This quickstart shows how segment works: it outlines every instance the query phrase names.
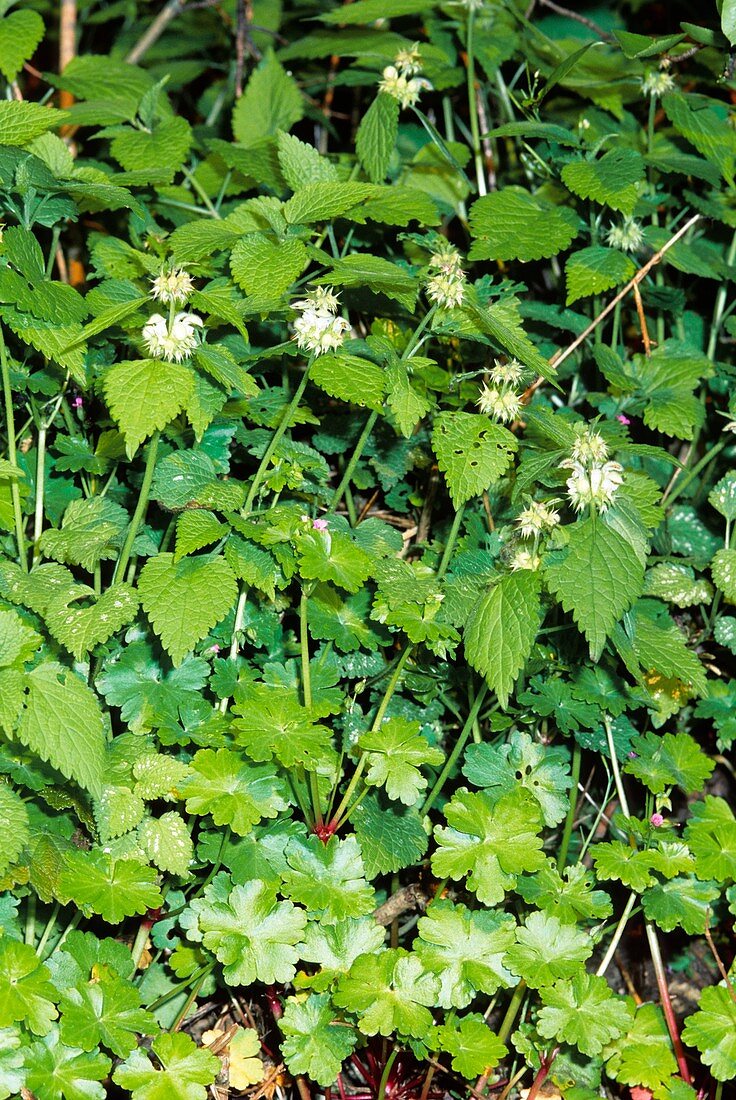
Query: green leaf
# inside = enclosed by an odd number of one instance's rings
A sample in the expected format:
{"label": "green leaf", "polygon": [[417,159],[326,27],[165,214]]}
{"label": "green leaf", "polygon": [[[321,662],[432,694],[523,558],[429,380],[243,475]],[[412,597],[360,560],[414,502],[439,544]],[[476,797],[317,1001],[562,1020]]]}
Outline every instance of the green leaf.
{"label": "green leaf", "polygon": [[354,404],[379,411],[383,409],[387,378],[385,373],[380,367],[365,359],[345,353],[321,355],[312,366],[311,380],[329,395]]}
{"label": "green leaf", "polygon": [[589,642],[591,658],[597,660],[615,623],[634,601],[643,588],[644,564],[630,543],[598,517],[592,516],[571,526],[568,545],[565,550],[547,556],[545,574],[550,589],[559,599],[565,611],[572,612],[575,621]]}
{"label": "green leaf", "polygon": [[295,540],[301,577],[308,580],[330,581],[350,592],[357,592],[371,573],[374,563],[373,558],[358,545],[353,534],[342,517],[330,517],[329,528],[325,530],[310,529],[299,532]]}
{"label": "green leaf", "polygon": [[368,771],[365,778],[367,785],[384,786],[389,799],[402,801],[407,806],[413,806],[427,785],[427,780],[419,770],[423,764],[440,765],[444,758],[442,751],[430,746],[425,737],[420,734],[421,724],[400,718],[388,718],[379,729],[363,734],[358,743],[360,748],[368,754]]}
{"label": "green leaf", "polygon": [[127,1057],[138,1044],[137,1036],[155,1034],[158,1029],[153,1015],[141,1007],[141,994],[135,986],[112,975],[101,977],[95,974],[89,982],[64,990],[60,1003],[62,1013],[61,1026],[61,1039],[70,1047],[77,1046],[90,1053],[100,1044],[119,1057]]}
{"label": "green leaf", "polygon": [[102,386],[112,415],[125,439],[127,455],[131,458],[141,443],[157,430],[163,429],[182,409],[190,397],[193,384],[193,374],[188,367],[155,359],[117,362],[105,375]]}
{"label": "green leaf", "polygon": [[644,163],[642,156],[634,150],[626,147],[621,147],[610,150],[597,160],[582,160],[569,163],[563,167],[561,177],[564,184],[580,198],[593,200],[629,216],[633,213],[645,180]]}
{"label": "green leaf", "polygon": [[132,1093],[132,1100],[206,1100],[208,1088],[215,1080],[220,1069],[220,1062],[213,1054],[196,1046],[191,1037],[178,1031],[173,1034],[160,1034],[152,1042],[152,1052],[160,1069],[155,1068],[145,1052],[140,1049],[134,1051],[127,1060],[116,1069],[113,1075],[115,1083]]}
{"label": "green leaf", "polygon": [[471,610],[464,627],[464,642],[467,661],[485,677],[490,688],[496,692],[501,706],[505,708],[514,683],[531,652],[539,628],[541,579],[537,571],[521,570],[503,575],[480,599]]}
{"label": "green leaf", "polygon": [[488,1074],[507,1054],[505,1044],[489,1027],[484,1017],[476,1012],[437,1027],[435,1033],[436,1039],[441,1049],[452,1055],[452,1069],[467,1079]]}
{"label": "green leaf", "polygon": [[434,902],[418,923],[419,938],[415,941],[414,949],[426,970],[437,975],[440,981],[438,1004],[444,1008],[463,1008],[469,1005],[478,992],[493,995],[498,989],[516,985],[516,979],[503,964],[503,957],[514,941],[514,920],[510,915],[484,910],[472,912],[463,905],[444,900]]}
{"label": "green leaf", "polygon": [[173,180],[175,173],[183,166],[193,141],[192,129],[186,120],[179,115],[160,121],[151,129],[117,128],[110,147],[111,154],[128,173],[140,170],[150,171],[154,169],[163,181],[169,183]]}
{"label": "green leaf", "polygon": [[419,958],[403,949],[388,949],[379,954],[363,954],[356,959],[348,973],[339,979],[334,997],[335,1004],[358,1014],[358,1027],[363,1034],[388,1036],[397,1031],[400,1035],[423,1039],[432,1025],[432,1017],[427,1007],[434,1004],[439,988],[438,979],[424,970]]}
{"label": "green leaf", "polygon": [[322,156],[316,148],[285,132],[280,132],[277,136],[278,153],[281,170],[288,185],[294,191],[313,183],[329,183],[338,181],[337,169],[326,156]]}
{"label": "green leaf", "polygon": [[577,213],[567,207],[554,205],[518,187],[507,186],[501,190],[493,192],[476,200],[470,210],[470,228],[475,239],[468,254],[470,260],[518,260],[526,262],[550,257],[568,248],[581,229]]}
{"label": "green leaf", "polygon": [[704,669],[696,654],[687,648],[685,638],[662,605],[650,600],[640,600],[626,617],[624,625],[635,655],[641,666],[649,672],[655,670],[665,677],[676,679],[686,684],[692,694],[701,694],[706,691],[707,683]]}
{"label": "green leaf", "polygon": [[736,136],[727,124],[727,112],[723,103],[703,95],[671,93],[663,97],[662,105],[667,116],[677,132],[689,142],[705,157],[717,166],[727,183],[733,183],[736,151]]}
{"label": "green leaf", "polygon": [[316,835],[305,838],[293,837],[284,850],[286,865],[282,870],[283,892],[294,901],[304,905],[310,916],[328,924],[335,924],[348,917],[359,917],[370,913],[375,907],[374,889],[367,884],[359,845],[355,837],[349,836],[342,840],[332,836],[324,844]]}
{"label": "green leaf", "polygon": [[54,1030],[41,1041],[31,1045],[27,1058],[28,1072],[26,1080],[27,1087],[41,1100],[102,1100],[108,1094],[102,1082],[108,1075],[112,1064],[110,1059],[98,1051],[87,1053],[74,1046],[68,1046],[60,1042],[58,1030]]}
{"label": "green leaf", "polygon": [[643,1004],[637,1008],[633,1024],[622,1037],[618,1039],[606,1053],[607,1064],[606,1069],[608,1074],[623,1084],[636,1085],[651,1089],[660,1089],[677,1070],[677,1063],[674,1056],[666,1023],[661,1008],[652,1004]]}
{"label": "green leaf", "polygon": [[546,825],[552,827],[562,821],[567,812],[569,804],[568,792],[571,785],[568,762],[569,758],[566,749],[540,745],[525,731],[514,730],[508,742],[500,745],[480,744],[471,745],[466,752],[463,774],[473,785],[487,789],[494,799],[524,786],[539,804]]}
{"label": "green leaf", "polygon": [[427,850],[428,842],[418,811],[414,808],[399,808],[396,804],[382,805],[377,796],[370,794],[357,807],[353,815],[355,831],[360,844],[367,878],[372,879],[379,875],[400,870],[420,861]]}
{"label": "green leaf", "polygon": [[349,182],[312,183],[300,188],[284,206],[284,216],[289,224],[307,224],[334,219],[348,214],[352,209],[373,196],[375,188],[367,184],[348,181]]}
{"label": "green leaf", "polygon": [[485,416],[460,412],[442,413],[435,418],[432,441],[440,470],[445,474],[451,496],[456,508],[486,490],[505,473],[517,448],[517,440],[507,429],[491,422]]}
{"label": "green leaf", "polygon": [[48,529],[42,535],[40,546],[45,556],[53,558],[57,561],[80,566],[92,573],[98,561],[116,556],[121,534],[126,530],[130,518],[122,506],[106,498],[94,497],[87,499],[73,500],[65,510],[60,530]]}
{"label": "green leaf", "polygon": [[614,841],[595,845],[592,849],[592,856],[599,879],[611,879],[619,881],[638,893],[655,883],[655,879],[651,872],[653,866],[652,853],[648,851],[638,851],[622,841]]}
{"label": "green leaf", "polygon": [[319,965],[321,969],[318,974],[308,979],[308,984],[318,991],[326,989],[337,976],[348,971],[356,958],[363,953],[377,954],[384,942],[385,930],[370,917],[347,918],[334,925],[327,925],[312,921],[307,925],[304,936],[304,942],[299,945],[299,952],[302,959]]}
{"label": "green leaf", "polygon": [[333,641],[337,649],[345,653],[350,653],[362,648],[375,651],[379,643],[379,637],[372,629],[367,619],[372,597],[366,587],[353,596],[343,598],[329,584],[318,584],[309,598],[309,629],[313,638]]}
{"label": "green leaf", "polygon": [[[319,18],[325,23],[346,26],[357,24],[368,24],[385,17],[386,9],[382,4],[382,0],[357,0],[355,4],[343,6],[321,14]],[[392,0],[391,16],[395,18],[405,15],[424,12],[431,8],[431,0]]]}
{"label": "green leaf", "polygon": [[186,813],[201,815],[211,814],[216,826],[228,825],[237,835],[245,835],[264,818],[273,818],[288,808],[290,802],[288,789],[284,780],[272,765],[254,765],[245,761],[230,749],[222,748],[217,750],[203,749],[196,753],[192,761],[192,771],[180,788],[182,797],[186,799]]}
{"label": "green leaf", "polygon": [[539,804],[525,789],[493,799],[486,792],[473,793],[461,788],[446,806],[444,811],[449,827],[435,827],[438,848],[432,857],[432,869],[438,877],[459,880],[467,876],[467,887],[485,905],[495,905],[501,902],[506,891],[513,889],[518,873],[536,870],[543,865],[542,841],[538,834],[542,821]]}
{"label": "green leaf", "polygon": [[516,942],[508,951],[504,961],[510,970],[525,980],[530,987],[541,989],[553,985],[556,980],[574,977],[593,950],[593,944],[589,936],[574,926],[560,922],[557,917],[544,912],[532,912],[516,930]]}
{"label": "green leaf", "polygon": [[269,53],[265,60],[254,70],[242,95],[235,105],[232,121],[235,138],[241,145],[250,146],[264,138],[276,135],[279,130],[287,131],[304,116],[304,105],[302,95],[296,82],[283,68],[273,54]]}
{"label": "green leaf", "polygon": [[669,932],[679,926],[691,936],[703,935],[708,924],[713,902],[720,896],[720,889],[715,882],[700,882],[693,876],[682,876],[654,886],[644,892],[642,899],[643,909],[648,919],[655,922],[663,931]]}
{"label": "green leaf", "polygon": [[[46,622],[50,631],[59,642],[79,660],[97,645],[106,641],[122,627],[134,619],[139,605],[138,596],[130,586],[121,582],[113,588],[109,588],[97,597],[93,589],[85,585],[74,585],[50,601],[46,613]],[[78,606],[81,600],[92,601],[89,606]]]}
{"label": "green leaf", "polygon": [[412,384],[405,364],[400,362],[390,365],[386,373],[387,403],[399,429],[404,437],[409,438],[418,424],[432,407],[429,398],[418,392]]}
{"label": "green leaf", "polygon": [[694,572],[691,568],[674,563],[659,563],[649,570],[646,577],[645,594],[655,596],[668,601],[681,608],[689,607],[699,603],[708,604],[712,598],[713,592],[712,586],[702,578],[695,578]]}
{"label": "green leaf", "polygon": [[62,124],[68,117],[67,112],[27,101],[5,100],[0,103],[0,132],[3,144],[9,146],[25,146],[38,136]]}
{"label": "green leaf", "polygon": [[411,312],[414,308],[418,291],[418,280],[404,268],[380,257],[367,254],[353,253],[332,263],[331,272],[315,280],[315,284],[322,285],[366,288],[377,294],[381,294],[399,302],[403,307]]}
{"label": "green leaf", "polygon": [[0,70],[8,82],[12,82],[21,70],[23,63],[31,58],[44,34],[43,18],[34,10],[17,10],[3,17],[0,23]]}
{"label": "green leaf", "polygon": [[308,260],[304,244],[300,240],[290,239],[276,243],[262,234],[250,234],[241,238],[232,250],[230,265],[234,280],[248,295],[270,299],[279,297],[284,294],[300,275]]}
{"label": "green leaf", "polygon": [[292,690],[264,684],[251,684],[243,693],[243,698],[232,707],[237,717],[233,724],[233,730],[237,743],[242,745],[249,756],[258,763],[275,758],[288,769],[298,764],[310,771],[334,768],[336,757],[330,741],[330,730],[325,726],[315,724],[310,711],[299,703]]}
{"label": "green leaf", "polygon": [[532,876],[522,876],[517,880],[516,891],[525,901],[559,918],[562,923],[576,923],[582,919],[601,920],[612,913],[612,903],[607,893],[595,888],[595,876],[580,863],[565,867],[563,879],[554,860],[550,857],[543,867]]}
{"label": "green leaf", "polygon": [[174,556],[175,564],[184,557],[216,542],[228,533],[228,527],[219,521],[213,512],[203,509],[196,509],[183,512],[177,520],[176,537]]}
{"label": "green leaf", "polygon": [[186,877],[189,873],[194,854],[190,831],[183,819],[176,811],[170,811],[156,818],[150,817],[143,821],[138,830],[137,840],[148,859],[161,870],[179,876]]}
{"label": "green leaf", "polygon": [[292,1074],[306,1074],[324,1088],[334,1084],[345,1060],[349,1057],[357,1042],[357,1034],[340,1022],[332,1023],[335,1015],[329,996],[312,994],[303,1003],[294,998],[287,999],[283,1015],[279,1021],[279,1027],[285,1037],[281,1047],[282,1056]]}
{"label": "green leaf", "polygon": [[127,916],[144,913],[149,909],[156,909],[162,902],[162,896],[157,885],[157,876],[153,869],[135,859],[113,859],[102,850],[74,851],[67,854],[65,868],[60,875],[58,893],[66,899],[73,899],[78,908],[87,916],[95,913],[101,915],[107,923],[118,924]]}
{"label": "green leaf", "polygon": [[716,586],[730,603],[736,602],[736,548],[725,548],[716,552],[711,563],[711,575]]}
{"label": "green leaf", "polygon": [[227,876],[220,875],[205,890],[203,896],[192,901],[189,905],[197,920],[198,936],[223,965],[223,976],[228,985],[248,985],[257,980],[268,984],[289,982],[293,979],[298,955],[294,945],[300,941],[307,919],[306,913],[288,901],[277,901],[275,890],[262,881],[255,879],[227,890]]}
{"label": "green leaf", "polygon": [[20,1020],[35,1035],[45,1035],[51,1030],[52,1022],[58,1015],[54,1002],[58,1000],[59,995],[50,980],[50,972],[37,956],[33,947],[4,936],[0,941],[0,1027],[8,1027]]}
{"label": "green leaf", "polygon": [[703,1062],[710,1067],[713,1077],[720,1081],[726,1081],[736,1077],[736,1005],[725,986],[719,985],[702,990],[698,1010],[686,1020],[682,1036],[683,1042],[699,1050]]}
{"label": "green leaf", "polygon": [[623,770],[635,776],[654,794],[661,794],[669,787],[677,785],[686,793],[695,793],[701,789],[713,771],[714,764],[700,748],[694,738],[684,732],[674,734],[666,733],[661,737],[650,731],[632,740],[631,748],[636,754],[636,758],[628,760]]}
{"label": "green leaf", "polygon": [[736,519],[736,473],[729,471],[714,487],[707,498],[711,506],[715,509],[729,521]]}
{"label": "green leaf", "polygon": [[736,880],[736,818],[725,799],[707,795],[703,801],[694,802],[691,807],[691,816],[686,826],[684,837],[696,860],[696,875],[703,880],[715,879],[722,882]]}
{"label": "green leaf", "polygon": [[101,791],[105,767],[105,739],[102,713],[96,697],[83,681],[67,668],[55,662],[46,662],[39,665],[28,674],[24,708],[15,737],[64,775],[97,796]]}
{"label": "green leaf", "polygon": [[393,96],[380,91],[364,115],[358,128],[355,141],[357,156],[369,179],[374,183],[382,182],[385,178],[395,148],[398,135],[399,103]]}
{"label": "green leaf", "polygon": [[572,1044],[585,1055],[597,1056],[607,1044],[627,1030],[633,1018],[633,1012],[626,1002],[616,997],[604,978],[578,971],[570,980],[560,981],[550,988],[542,989],[543,1006],[537,1016],[537,1029],[542,1036]]}
{"label": "green leaf", "polygon": [[632,277],[637,267],[631,258],[616,249],[596,245],[582,249],[571,255],[565,266],[567,286],[566,304],[569,305],[583,297],[598,294],[619,285]]}
{"label": "green leaf", "polygon": [[177,667],[189,651],[221,620],[235,604],[237,599],[237,583],[230,567],[222,556],[213,559],[187,558],[176,564],[171,553],[157,555],[146,563],[141,573],[138,584],[142,604],[154,630]]}
{"label": "green leaf", "polygon": [[8,868],[15,863],[29,839],[29,820],[28,811],[22,799],[16,791],[3,784],[0,788],[0,828],[4,839],[2,849],[0,853],[0,874],[4,875]]}
{"label": "green leaf", "polygon": [[17,1028],[2,1028],[0,1032],[0,1099],[4,1100],[19,1095],[25,1080],[24,1059],[21,1049],[21,1037]]}
{"label": "green leaf", "polygon": [[735,0],[723,0],[721,11],[721,28],[725,36],[732,45],[736,45],[736,4]]}

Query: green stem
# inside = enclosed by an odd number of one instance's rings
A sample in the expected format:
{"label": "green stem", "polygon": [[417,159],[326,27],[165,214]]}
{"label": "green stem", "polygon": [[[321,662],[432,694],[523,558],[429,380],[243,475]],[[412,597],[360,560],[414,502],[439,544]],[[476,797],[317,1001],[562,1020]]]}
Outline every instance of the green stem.
{"label": "green stem", "polygon": [[[307,589],[302,589],[299,614],[300,624],[300,648],[302,683],[304,706],[310,710],[312,706],[311,676],[309,646],[308,619],[308,603],[309,593]],[[320,828],[323,824],[318,778],[315,772],[309,771],[309,785],[315,823]]]}
{"label": "green stem", "polygon": [[38,945],[36,949],[36,953],[39,958],[43,958],[43,953],[49,938],[55,928],[58,915],[60,908],[60,903],[55,903],[48,921],[45,927]]}
{"label": "green stem", "polygon": [[498,1031],[498,1037],[504,1043],[506,1043],[512,1030],[527,989],[526,982],[522,979],[517,986],[510,1002],[503,1020]]}
{"label": "green stem", "polygon": [[664,965],[656,932],[650,921],[646,919],[645,927],[663,1010],[667,1024],[681,1076],[684,1082],[688,1085],[692,1083],[692,1079],[685,1055],[669,993]]}
{"label": "green stem", "polygon": [[328,515],[334,512],[350,484],[356,467],[374,427],[379,414],[375,409],[370,413],[341,479],[334,493],[327,510]]}
{"label": "green stem", "polygon": [[265,452],[251,484],[250,489],[241,514],[246,517],[251,511],[256,495],[272,457],[281,439],[290,425],[293,415],[297,408],[306,388],[313,360],[310,359],[299,384]]}
{"label": "green stem", "polygon": [[381,1077],[377,1094],[376,1100],[385,1100],[386,1089],[391,1069],[398,1054],[398,1047],[394,1046],[387,1060]]}
{"label": "green stem", "polygon": [[611,942],[601,963],[596,972],[599,977],[604,975],[613,958],[626,926],[637,898],[636,893],[631,892],[615,930]]}
{"label": "green stem", "polygon": [[36,484],[36,494],[34,516],[32,567],[39,562],[41,556],[39,545],[43,527],[46,447],[47,437],[47,427],[43,425],[39,428],[37,449]]}
{"label": "green stem", "polygon": [[566,864],[569,846],[573,829],[578,799],[578,788],[581,765],[581,746],[576,742],[573,751],[571,774],[571,785],[568,810],[560,846],[557,865],[558,871],[562,872]]}
{"label": "green stem", "polygon": [[420,817],[424,817],[429,811],[436,800],[462,751],[470,735],[488,690],[487,685],[483,683],[474,702],[471,710],[453,748],[431,790],[428,794],[420,810]]}
{"label": "green stem", "polygon": [[[716,351],[718,337],[723,316],[728,292],[728,280],[724,280],[719,287],[714,305],[714,310],[710,330],[709,340],[706,352],[708,358],[713,361]],[[736,231],[733,236],[726,258],[727,265],[731,267],[736,259]]]}
{"label": "green stem", "polygon": [[138,969],[152,926],[151,922],[148,918],[144,918],[140,923],[134,942],[131,948],[131,953],[134,969]]}
{"label": "green stem", "polygon": [[611,762],[615,785],[622,811],[627,818],[631,816],[626,794],[623,786],[613,735],[611,723],[609,717],[605,715],[604,720],[604,724]]}
{"label": "green stem", "polygon": [[[732,440],[726,439],[722,439],[715,446],[708,450],[693,468],[689,472],[684,479],[677,485],[677,476],[671,483],[671,489],[670,493],[663,496],[663,503],[666,499],[670,508],[673,503],[691,483],[704,468],[711,463]],[[680,469],[677,474],[681,474],[684,470]]]}
{"label": "green stem", "polygon": [[27,902],[26,919],[25,926],[24,941],[26,944],[33,945],[35,938],[36,910],[37,900],[35,893],[31,893],[28,897]]}
{"label": "green stem", "polygon": [[456,542],[465,509],[465,504],[462,504],[456,513],[450,530],[437,573],[437,578],[441,579],[444,575],[448,567]]}
{"label": "green stem", "polygon": [[144,476],[136,506],[120,556],[115,567],[112,583],[115,584],[118,578],[124,579],[134,542],[146,513],[155,467],[161,433],[157,430],[152,436],[148,446]]}
{"label": "green stem", "polygon": [[214,963],[209,963],[197,970],[188,978],[180,982],[145,1007],[150,1011],[155,1011],[173,998],[192,983],[201,977],[204,978],[214,969]]}
{"label": "green stem", "polygon": [[467,73],[467,89],[474,162],[476,171],[476,177],[479,195],[483,196],[487,193],[487,189],[482,156],[478,119],[474,48],[474,27],[475,11],[472,6],[468,12],[466,43],[467,61],[466,69]]}
{"label": "green stem", "polygon": [[[7,353],[2,326],[0,326],[0,364],[1,368],[6,427],[8,440],[8,457],[11,464],[17,467],[17,459],[15,426],[11,383]],[[17,478],[13,477],[10,481],[11,498],[14,517],[15,530],[19,562],[24,572],[28,572],[24,528],[19,489],[17,482]]]}
{"label": "green stem", "polygon": [[182,1008],[173,1023],[169,1031],[174,1032],[178,1031],[188,1014],[200,992],[202,986],[208,975],[208,970],[197,979]]}
{"label": "green stem", "polygon": [[52,954],[59,950],[63,945],[70,934],[76,929],[82,918],[82,914],[81,911],[77,911],[69,922],[53,949]]}

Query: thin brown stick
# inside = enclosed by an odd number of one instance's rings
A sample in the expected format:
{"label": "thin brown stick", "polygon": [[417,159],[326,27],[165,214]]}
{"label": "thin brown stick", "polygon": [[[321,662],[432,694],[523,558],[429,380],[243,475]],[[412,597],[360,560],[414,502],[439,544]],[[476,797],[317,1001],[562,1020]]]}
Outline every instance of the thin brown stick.
{"label": "thin brown stick", "polygon": [[736,994],[731,980],[716,947],[711,934],[710,928],[709,913],[705,924],[705,937],[730,997],[736,1004]]}
{"label": "thin brown stick", "polygon": [[641,295],[638,283],[633,288],[633,292],[638,316],[645,353],[648,359],[651,355],[651,342],[648,331]]}
{"label": "thin brown stick", "polygon": [[610,41],[613,37],[596,23],[592,20],[585,16],[559,5],[551,0],[539,0],[540,5],[549,9],[560,15],[564,16],[585,26],[606,41]]}
{"label": "thin brown stick", "polygon": [[128,64],[137,64],[145,54],[164,32],[170,23],[180,14],[184,7],[184,0],[169,0],[129,52],[125,59]]}

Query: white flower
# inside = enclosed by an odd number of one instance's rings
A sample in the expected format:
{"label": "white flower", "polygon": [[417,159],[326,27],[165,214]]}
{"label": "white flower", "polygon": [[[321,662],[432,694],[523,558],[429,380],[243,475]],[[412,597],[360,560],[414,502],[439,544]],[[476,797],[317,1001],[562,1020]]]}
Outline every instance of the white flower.
{"label": "white flower", "polygon": [[191,277],[184,269],[176,268],[166,272],[162,271],[152,282],[152,294],[153,298],[166,304],[184,304],[188,299],[194,289]]}
{"label": "white flower", "polygon": [[395,57],[394,66],[400,73],[406,76],[413,76],[421,72],[422,68],[422,64],[419,49],[419,43],[415,42],[409,49],[400,50]]}
{"label": "white flower", "polygon": [[625,218],[621,224],[610,226],[606,234],[606,241],[611,246],[627,252],[634,252],[641,248],[644,241],[644,235],[639,222],[632,218]]}
{"label": "white flower", "polygon": [[348,321],[336,315],[339,302],[338,298],[330,288],[318,288],[307,298],[294,303],[292,307],[302,312],[294,323],[295,336],[299,347],[307,350],[316,356],[340,347],[350,326]]}
{"label": "white flower", "polygon": [[601,435],[586,428],[578,433],[571,452],[573,462],[583,464],[604,462],[608,456],[608,447]]}
{"label": "white flower", "polygon": [[550,529],[560,523],[560,515],[551,505],[556,502],[543,502],[531,501],[527,507],[523,510],[517,518],[517,522],[522,537],[526,538],[539,536],[546,529]]}
{"label": "white flower", "polygon": [[428,298],[442,309],[450,309],[461,305],[464,298],[464,275],[460,272],[459,277],[441,272],[429,279],[426,290]]}
{"label": "white flower", "polygon": [[142,332],[142,337],[149,355],[155,358],[160,358],[178,362],[190,356],[198,342],[197,329],[203,327],[203,320],[195,314],[182,312],[174,317],[170,328],[165,318],[159,314],[152,315],[144,326]]}
{"label": "white flower", "polygon": [[463,275],[462,266],[462,258],[457,250],[450,243],[445,243],[437,252],[433,254],[429,261],[429,268],[435,268],[448,275]]}
{"label": "white flower", "polygon": [[566,484],[571,503],[577,512],[588,506],[596,507],[599,512],[607,511],[623,481],[623,468],[618,462],[610,461],[587,468],[574,460],[567,460],[560,464],[562,468],[570,469],[572,473]]}
{"label": "white flower", "polygon": [[503,423],[512,421],[518,418],[522,408],[521,398],[510,388],[504,386],[490,387],[484,384],[478,399],[477,404],[481,411],[487,415],[492,416]]}
{"label": "white flower", "polygon": [[502,363],[499,359],[494,360],[494,365],[489,371],[489,376],[492,382],[498,385],[516,385],[521,381],[526,369],[517,359],[513,358],[506,363]]}
{"label": "white flower", "polygon": [[533,553],[526,549],[520,549],[515,552],[510,562],[510,567],[512,571],[523,570],[538,570],[541,564],[541,559],[539,555]]}
{"label": "white flower", "polygon": [[394,65],[390,65],[383,69],[382,80],[378,83],[379,91],[383,91],[397,100],[403,109],[416,105],[423,90],[432,88],[429,81],[415,76],[411,77]]}
{"label": "white flower", "polygon": [[665,72],[655,70],[651,70],[642,80],[642,90],[644,94],[653,97],[661,97],[675,89],[676,84],[672,76]]}

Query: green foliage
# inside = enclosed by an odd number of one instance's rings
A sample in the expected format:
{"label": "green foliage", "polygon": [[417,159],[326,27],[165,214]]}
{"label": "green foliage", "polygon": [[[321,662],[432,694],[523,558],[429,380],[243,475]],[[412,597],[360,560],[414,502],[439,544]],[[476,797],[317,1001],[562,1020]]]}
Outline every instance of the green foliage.
{"label": "green foliage", "polygon": [[[736,723],[734,295],[736,140],[732,123],[734,4],[725,0],[709,12],[645,0],[571,13],[561,6],[417,0],[230,4],[79,4],[70,61],[67,24],[45,3],[0,2],[0,754],[0,1098],[205,1100],[211,1091],[460,1097],[504,1081],[521,1094],[544,1082],[570,1100],[649,1089],[656,1100],[686,1100],[735,1079],[733,980],[701,989],[699,1006],[675,1005],[694,1088],[656,1000],[708,934],[725,962],[736,900],[736,831],[731,784]],[[614,962],[651,949],[660,989],[637,1007],[617,990]]]}

